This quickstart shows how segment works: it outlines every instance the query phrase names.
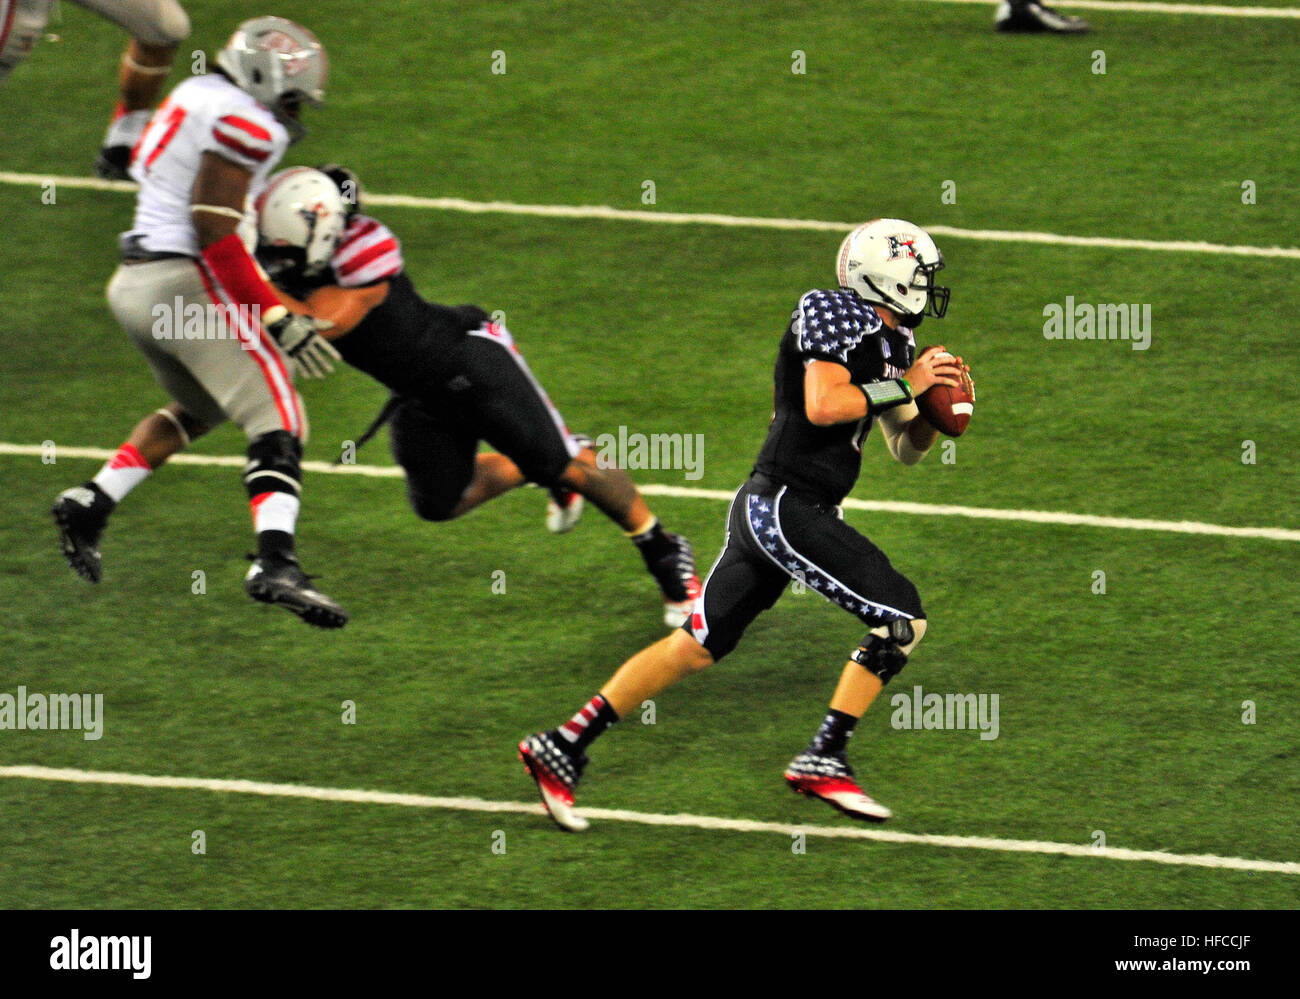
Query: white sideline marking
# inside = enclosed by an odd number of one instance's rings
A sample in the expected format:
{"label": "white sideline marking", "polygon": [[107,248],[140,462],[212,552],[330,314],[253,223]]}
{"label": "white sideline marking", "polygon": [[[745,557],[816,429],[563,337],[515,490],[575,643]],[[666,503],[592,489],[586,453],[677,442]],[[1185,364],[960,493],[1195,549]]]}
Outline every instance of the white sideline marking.
{"label": "white sideline marking", "polygon": [[[1222,16],[1228,17],[1300,19],[1300,8],[1247,7],[1207,4],[1144,2],[1133,0],[1062,0],[1052,5],[1064,8],[1155,14]],[[974,4],[992,7],[997,6],[997,0],[923,0],[923,2],[958,4]]]}
{"label": "white sideline marking", "polygon": [[[680,225],[688,224],[767,229],[846,233],[860,223],[762,217],[750,217],[708,213],[686,213],[621,209],[597,205],[538,205],[499,201],[481,202],[451,197],[428,197],[366,193],[365,203],[385,207],[401,207],[480,214],[489,213],[558,218],[591,219]],[[1300,259],[1300,248],[1217,244],[1201,241],[1168,241],[1125,238],[1077,236],[1042,232],[959,228],[941,225],[925,226],[932,235],[979,241],[1196,253],[1269,258]],[[0,183],[34,187],[49,183],[74,189],[134,192],[135,183],[80,177],[61,177],[0,171]]]}
{"label": "white sideline marking", "polygon": [[[1112,847],[1098,850],[1089,845],[967,836],[919,834],[858,827],[827,827],[681,814],[662,814],[598,808],[579,808],[578,813],[588,819],[746,833],[802,834],[824,838],[855,839],[946,848],[1083,857],[1124,861],[1143,861],[1172,865],[1300,875],[1300,862],[1267,861],[1209,855],[1190,855]],[[460,797],[438,797],[406,793],[318,787],[304,785],[237,780],[146,775],[26,765],[0,766],[0,777],[160,789],[193,790],[350,803],[494,813],[542,814],[541,804]]]}
{"label": "white sideline marking", "polygon": [[[1190,521],[1174,521],[1117,517],[1037,510],[990,508],[898,501],[863,500],[849,497],[842,504],[845,509],[927,516],[957,516],[966,518],[1202,535],[1251,538],[1280,541],[1300,542],[1300,529],[1232,526]],[[320,461],[302,461],[302,470],[317,473],[386,478],[402,478],[404,474],[399,466],[337,465]],[[650,496],[731,501],[734,491],[656,484],[637,484],[641,493]],[[170,458],[169,463],[189,466],[243,468],[246,457],[182,454]],[[106,461],[114,456],[115,451],[101,448],[57,446],[56,456]],[[0,455],[41,457],[45,451],[44,446],[0,443]]]}

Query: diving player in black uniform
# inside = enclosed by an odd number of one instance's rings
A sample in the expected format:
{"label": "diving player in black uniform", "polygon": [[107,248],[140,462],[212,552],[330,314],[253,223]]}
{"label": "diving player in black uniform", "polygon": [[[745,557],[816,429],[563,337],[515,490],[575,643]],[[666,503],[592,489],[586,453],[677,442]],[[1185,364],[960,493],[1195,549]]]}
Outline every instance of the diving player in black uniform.
{"label": "diving player in black uniform", "polygon": [[[432,522],[452,519],[511,489],[531,481],[549,490],[553,498],[548,526],[556,532],[570,528],[584,496],[621,527],[635,545],[663,594],[665,624],[675,629],[687,618],[700,588],[691,547],[684,537],[664,530],[624,470],[599,466],[586,438],[572,434],[523,359],[508,330],[475,305],[447,306],[425,302],[406,273],[398,240],[384,224],[359,212],[359,183],[350,171],[330,164],[325,174],[299,166],[274,176],[258,201],[259,235],[258,259],[285,298],[283,304],[334,324],[323,332],[346,362],[375,378],[394,394],[361,443],[388,421],[394,457],[406,472],[409,499],[417,515]],[[330,231],[334,213],[342,213],[343,235]],[[497,451],[479,454],[479,441],[485,440]]]}
{"label": "diving player in black uniform", "polygon": [[939,346],[917,353],[912,331],[925,315],[943,317],[949,292],[933,283],[943,259],[929,234],[902,219],[879,219],[859,227],[844,240],[838,257],[838,289],[808,291],[798,302],[781,343],[775,371],[775,413],[751,475],[731,501],[725,546],[706,579],[690,618],[677,631],[632,657],[571,720],[552,730],[530,736],[519,744],[520,755],[552,818],[564,829],[578,831],[589,823],[575,811],[573,792],[587,762],[585,747],[619,719],[668,686],[715,663],[733,649],[754,617],[773,605],[793,577],[859,618],[870,628],[845,665],[825,719],[808,749],[793,760],[783,776],[793,790],[823,800],[854,818],[882,822],[892,814],[858,787],[844,753],[854,726],[891,677],[901,670],[927,627],[917,589],[873,543],[844,523],[838,506],[859,476],[862,443],[878,421],[892,455],[907,465],[920,461],[938,434],[920,415],[912,399],[936,384],[973,387],[966,365]]}

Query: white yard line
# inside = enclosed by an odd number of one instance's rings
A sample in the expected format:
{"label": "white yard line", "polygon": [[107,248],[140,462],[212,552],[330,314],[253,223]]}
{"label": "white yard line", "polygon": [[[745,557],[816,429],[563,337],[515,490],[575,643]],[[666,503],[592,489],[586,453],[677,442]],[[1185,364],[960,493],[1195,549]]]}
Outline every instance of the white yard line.
{"label": "white yard line", "polygon": [[[1212,855],[1191,855],[1113,847],[1097,849],[1090,845],[972,836],[917,834],[865,827],[801,825],[685,814],[663,814],[596,808],[580,808],[578,813],[592,820],[744,833],[801,834],[811,838],[852,839],[943,848],[1080,857],[1101,860],[1154,862],[1168,865],[1300,875],[1300,862],[1256,860]],[[24,765],[0,766],[0,778],[22,779],[133,787],[161,790],[190,790],[336,802],[488,813],[516,813],[541,815],[541,804],[460,797],[438,797],[415,794],[225,779],[161,776]]]}
{"label": "white yard line", "polygon": [[[847,232],[859,223],[781,218],[736,216],[710,213],[684,213],[650,210],[629,210],[597,205],[541,205],[496,201],[482,202],[450,197],[429,197],[366,193],[365,202],[369,205],[481,214],[489,213],[572,219],[593,219],[651,224],[699,225],[784,230]],[[925,228],[933,235],[985,242],[999,242],[1290,259],[1300,259],[1300,248],[1217,244],[1201,241],[1159,240],[1069,235],[1043,232],[960,228],[931,224]],[[84,177],[63,177],[0,171],[0,184],[37,187],[51,183],[57,188],[134,192],[135,184]]]}
{"label": "white yard line", "polygon": [[[1099,11],[1124,12],[1174,16],[1191,15],[1252,18],[1300,19],[1300,8],[1251,6],[1235,6],[1211,4],[1145,2],[1138,0],[1054,0],[1050,5],[1067,10],[1076,9]],[[998,0],[919,0],[923,2],[950,4],[981,5],[992,8],[997,5]]]}
{"label": "white yard line", "polygon": [[[925,516],[951,516],[979,519],[1200,535],[1252,538],[1291,542],[1300,542],[1300,530],[1275,527],[1230,526],[1190,521],[1177,521],[1103,516],[1052,511],[974,507],[955,505],[847,498],[843,504],[846,509]],[[400,479],[404,474],[398,466],[336,465],[319,461],[303,461],[303,470],[317,473]],[[643,484],[638,487],[645,496],[731,501],[732,491],[658,484]],[[243,468],[247,458],[237,455],[223,456],[180,454],[170,459],[170,464],[204,467]],[[56,457],[107,461],[116,453],[112,450],[92,447],[75,447],[58,445]],[[0,456],[41,457],[46,453],[42,445],[0,443]]]}

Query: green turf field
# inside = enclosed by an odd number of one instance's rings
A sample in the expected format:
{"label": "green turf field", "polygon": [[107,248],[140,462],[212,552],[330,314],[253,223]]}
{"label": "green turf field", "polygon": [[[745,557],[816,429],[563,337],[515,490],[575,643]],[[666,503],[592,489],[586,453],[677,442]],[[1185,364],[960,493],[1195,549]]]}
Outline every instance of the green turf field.
{"label": "green turf field", "polygon": [[[357,3],[283,1],[274,10],[313,26],[331,54],[329,97],[285,163],[347,162],[374,193],[852,222],[892,214],[932,226],[1270,247],[1299,246],[1296,21],[1088,11],[1096,31],[1081,39],[997,37],[984,7],[922,3]],[[1,690],[102,692],[106,727],[98,742],[71,732],[0,731],[0,764],[256,781],[515,802],[534,800],[513,748],[519,737],[567,718],[628,654],[662,635],[656,596],[631,547],[593,510],[572,535],[547,534],[540,492],[522,489],[450,525],[418,522],[397,479],[308,474],[300,533],[304,563],[354,615],[345,631],[322,634],[248,600],[239,588],[252,535],[236,469],[172,465],[121,506],[104,543],[105,582],[91,589],[64,568],[46,510],[55,493],[90,476],[98,461],[0,454]],[[1275,861],[1298,861],[1297,540],[849,510],[847,517],[918,583],[932,624],[912,663],[860,725],[852,755],[868,790],[896,811],[886,830],[1072,844]],[[798,854],[789,835],[598,821],[586,836],[563,836],[541,816],[0,778],[0,907],[1296,907],[1300,875],[810,836]],[[978,414],[952,456],[904,469],[871,441],[855,498],[1297,530],[1295,258],[939,237],[953,294],[949,315],[919,333],[963,353],[979,384]],[[640,482],[728,491],[744,479],[766,429],[775,344],[800,293],[830,283],[840,233],[376,208],[402,239],[411,275],[429,298],[502,309],[531,366],[575,429],[705,435],[704,476],[639,471]],[[812,733],[860,625],[813,594],[789,594],[716,669],[658,697],[654,726],[630,717],[595,748],[580,805],[837,828],[850,821],[784,789],[780,771]],[[102,299],[133,199],[115,192],[0,183],[10,234],[0,254],[0,443],[114,448],[142,414],[165,401]],[[122,33],[66,4],[61,25],[5,85],[0,171],[85,178],[104,126]],[[366,425],[386,393],[355,370],[303,387],[313,429],[306,458],[328,461]],[[999,736],[891,728],[889,696],[926,689],[999,696]],[[1075,301],[1151,305],[1152,345],[1044,339],[1043,307]],[[695,496],[652,499],[666,524],[691,536],[704,569],[721,545],[725,503]],[[190,0],[194,47],[215,51],[237,19],[265,12],[263,3]],[[199,455],[240,455],[244,441],[228,426],[193,447]],[[359,460],[390,464],[383,436]]]}

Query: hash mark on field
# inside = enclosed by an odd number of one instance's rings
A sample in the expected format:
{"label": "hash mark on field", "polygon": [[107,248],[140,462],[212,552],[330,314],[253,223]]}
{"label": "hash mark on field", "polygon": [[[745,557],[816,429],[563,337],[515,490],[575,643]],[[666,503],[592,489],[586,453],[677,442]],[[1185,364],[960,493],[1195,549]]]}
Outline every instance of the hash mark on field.
{"label": "hash mark on field", "polygon": [[[869,840],[897,844],[1076,857],[1298,875],[1300,862],[1256,860],[1212,855],[1191,855],[1111,847],[1098,850],[1090,845],[983,837],[908,833],[872,828],[805,825],[683,814],[664,814],[597,808],[579,808],[578,813],[590,819],[649,825],[744,833],[801,834],[820,838]],[[475,812],[542,815],[541,804],[459,797],[438,797],[406,793],[320,787],[241,780],[161,776],[25,765],[0,766],[0,778],[9,778],[178,790],[195,790],[324,801]]]}
{"label": "hash mark on field", "polygon": [[[846,233],[859,223],[765,217],[749,217],[710,213],[687,213],[621,209],[599,205],[542,205],[495,201],[483,202],[451,197],[431,197],[366,193],[366,203],[384,207],[412,208],[477,214],[492,213],[557,218],[586,219],[684,225],[688,224],[730,227]],[[978,241],[1195,253],[1273,258],[1300,259],[1300,248],[1216,244],[1203,241],[1142,239],[1078,236],[1041,232],[959,228],[941,225],[927,225],[926,230],[933,235]],[[0,171],[0,183],[24,186],[39,186],[53,182],[58,186],[73,189],[134,192],[135,183],[80,177],[62,177]]]}
{"label": "hash mark on field", "polygon": [[[1300,530],[1275,527],[1233,526],[1190,521],[1174,521],[1118,517],[1051,511],[975,507],[902,501],[863,500],[850,497],[841,504],[845,509],[927,516],[955,516],[976,519],[1201,535],[1252,538],[1300,543]],[[320,461],[302,461],[303,470],[316,473],[402,479],[403,473],[399,466],[335,465]],[[735,491],[656,484],[637,484],[643,495],[676,498],[703,499],[730,502]],[[177,454],[168,463],[203,467],[243,468],[246,457]],[[115,451],[101,448],[59,446],[58,456],[106,461],[114,457]],[[0,455],[41,457],[46,451],[42,446],[0,443]]]}

